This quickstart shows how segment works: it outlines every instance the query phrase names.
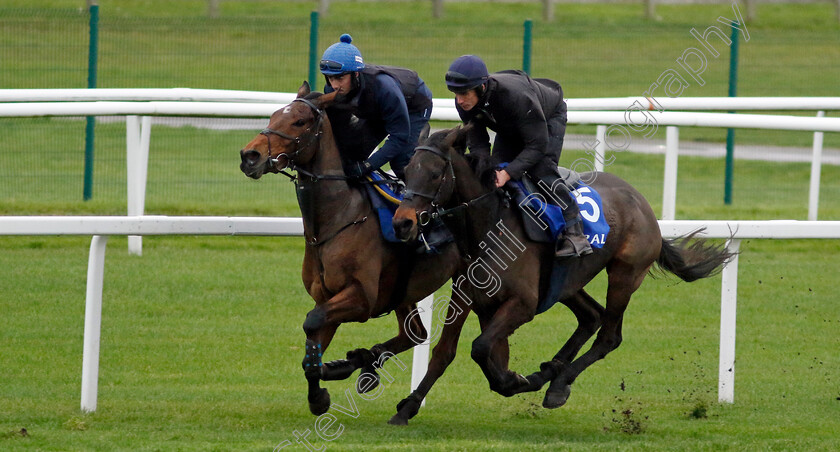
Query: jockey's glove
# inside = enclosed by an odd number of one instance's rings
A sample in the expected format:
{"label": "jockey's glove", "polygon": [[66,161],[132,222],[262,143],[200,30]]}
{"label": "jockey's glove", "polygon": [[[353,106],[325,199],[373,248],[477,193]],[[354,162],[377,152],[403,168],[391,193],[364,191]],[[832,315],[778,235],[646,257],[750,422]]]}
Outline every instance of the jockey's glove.
{"label": "jockey's glove", "polygon": [[368,173],[372,171],[372,165],[367,161],[353,162],[346,170],[347,176],[351,178],[361,178]]}

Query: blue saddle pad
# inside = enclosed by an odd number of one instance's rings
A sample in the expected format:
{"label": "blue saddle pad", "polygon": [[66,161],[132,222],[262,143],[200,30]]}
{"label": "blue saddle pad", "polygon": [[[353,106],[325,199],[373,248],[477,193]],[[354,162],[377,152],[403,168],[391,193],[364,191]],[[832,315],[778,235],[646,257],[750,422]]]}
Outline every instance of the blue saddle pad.
{"label": "blue saddle pad", "polygon": [[[602,248],[610,228],[603,214],[602,201],[597,191],[582,182],[578,182],[572,193],[579,207],[583,224],[584,233],[593,248]],[[531,219],[540,223],[541,227],[549,229],[552,240],[560,236],[565,228],[565,221],[560,207],[546,202],[543,195],[530,192],[521,181],[512,181],[507,183],[518,193],[516,201],[523,210],[527,204],[527,215],[533,215]]]}
{"label": "blue saddle pad", "polygon": [[[394,192],[388,184],[366,184],[365,186],[374,209],[378,216],[382,234],[386,241],[396,243],[402,243],[395,235],[392,223],[393,216],[403,198],[401,194]],[[367,181],[382,181],[386,178],[375,171],[366,176]]]}

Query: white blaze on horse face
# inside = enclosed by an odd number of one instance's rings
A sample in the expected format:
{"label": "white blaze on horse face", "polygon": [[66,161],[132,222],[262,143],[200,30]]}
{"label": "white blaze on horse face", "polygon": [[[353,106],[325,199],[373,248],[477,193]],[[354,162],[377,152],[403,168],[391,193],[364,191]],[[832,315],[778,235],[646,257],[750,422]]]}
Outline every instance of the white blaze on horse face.
{"label": "white blaze on horse face", "polygon": [[287,105],[283,110],[283,114],[287,114],[291,112],[292,107],[291,105]]}

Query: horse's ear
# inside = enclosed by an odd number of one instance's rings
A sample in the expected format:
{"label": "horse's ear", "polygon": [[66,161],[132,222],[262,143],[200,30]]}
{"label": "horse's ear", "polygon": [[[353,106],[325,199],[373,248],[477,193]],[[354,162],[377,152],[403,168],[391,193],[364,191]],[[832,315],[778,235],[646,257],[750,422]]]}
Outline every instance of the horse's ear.
{"label": "horse's ear", "polygon": [[418,138],[418,144],[423,143],[427,140],[430,134],[430,126],[427,122],[421,130],[421,131]]}
{"label": "horse's ear", "polygon": [[297,96],[299,98],[301,98],[307,95],[311,92],[311,89],[309,84],[307,81],[303,81],[303,83],[300,87],[298,91]]}
{"label": "horse's ear", "polygon": [[464,154],[467,146],[467,134],[473,127],[472,123],[467,123],[466,125],[457,127],[451,130],[449,134],[447,135],[446,140],[447,145],[452,147],[460,154]]}
{"label": "horse's ear", "polygon": [[333,91],[333,92],[319,96],[311,101],[320,109],[324,109],[334,104],[338,91]]}

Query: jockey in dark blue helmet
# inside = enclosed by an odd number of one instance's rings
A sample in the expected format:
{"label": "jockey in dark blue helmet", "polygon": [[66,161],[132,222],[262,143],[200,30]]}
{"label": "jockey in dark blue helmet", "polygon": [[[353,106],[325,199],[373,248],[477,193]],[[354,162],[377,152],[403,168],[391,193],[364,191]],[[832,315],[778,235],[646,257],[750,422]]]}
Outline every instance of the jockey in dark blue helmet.
{"label": "jockey in dark blue helmet", "polygon": [[508,166],[496,172],[496,184],[499,188],[511,179],[518,180],[527,172],[532,178],[545,180],[562,202],[566,228],[556,244],[555,257],[562,258],[592,254],[590,244],[583,234],[579,208],[563,183],[553,184],[559,177],[557,166],[562,149],[565,132],[567,111],[562,89],[557,82],[546,79],[531,79],[525,72],[510,70],[489,74],[485,63],[476,55],[464,55],[454,60],[445,76],[447,87],[455,94],[456,108],[462,121],[474,125],[467,134],[467,144],[471,152],[488,155],[492,152],[487,128],[496,132],[492,153],[501,162],[507,162]]}
{"label": "jockey in dark blue helmet", "polygon": [[[320,62],[320,69],[326,79],[325,93],[339,91],[335,104],[327,110],[347,175],[353,177],[359,177],[390,162],[391,168],[401,180],[404,176],[404,169],[412,155],[422,128],[429,122],[432,106],[432,94],[416,72],[403,68],[365,64],[360,51],[354,46],[350,35],[344,33],[338,42],[326,49]],[[370,154],[386,136],[388,140],[376,153]]]}

